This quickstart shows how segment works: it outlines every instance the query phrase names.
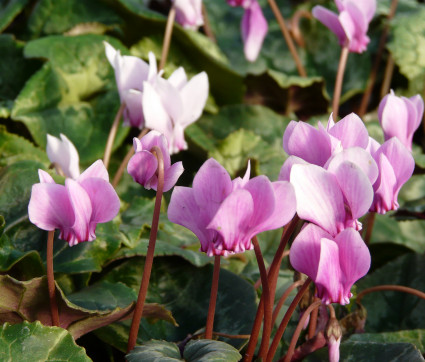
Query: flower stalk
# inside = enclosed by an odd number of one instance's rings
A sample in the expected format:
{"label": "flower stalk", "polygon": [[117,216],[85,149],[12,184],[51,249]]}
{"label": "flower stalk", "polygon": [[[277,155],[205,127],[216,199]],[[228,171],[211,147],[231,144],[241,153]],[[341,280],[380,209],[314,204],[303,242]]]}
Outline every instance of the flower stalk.
{"label": "flower stalk", "polygon": [[425,299],[425,293],[413,288],[397,285],[379,285],[381,286],[377,286],[369,288],[368,288],[362,291],[357,295],[356,302],[359,304],[364,296],[370,293],[380,291],[397,291],[406,293],[414,295],[420,298]]}
{"label": "flower stalk", "polygon": [[159,67],[159,70],[164,69],[168,55],[169,50],[170,46],[173,29],[174,22],[176,14],[176,10],[174,5],[173,5],[170,10],[168,15],[165,32],[164,36],[163,45]]}
{"label": "flower stalk", "polygon": [[164,164],[162,151],[159,147],[154,146],[151,151],[156,154],[158,162],[158,183],[156,196],[153,216],[148,247],[140,289],[133,316],[129,337],[127,349],[127,353],[131,351],[135,347],[140,323],[142,317],[144,305],[147,293],[152,267],[156,240],[158,229],[159,219],[164,183]]}
{"label": "flower stalk", "polygon": [[115,139],[119,124],[121,118],[124,110],[125,108],[125,103],[122,103],[119,108],[117,112],[109,133],[105,149],[103,161],[105,167],[107,170],[109,163],[110,159],[114,140]]}
{"label": "flower stalk", "polygon": [[341,95],[343,81],[345,69],[349,53],[349,47],[347,46],[342,47],[338,68],[334,90],[332,110],[334,120],[337,121],[339,108],[339,104]]}
{"label": "flower stalk", "polygon": [[218,291],[218,285],[220,269],[220,256],[214,256],[214,264],[213,277],[209,305],[206,325],[205,336],[206,339],[212,339],[213,333],[213,328],[215,312],[216,303]]}
{"label": "flower stalk", "polygon": [[51,316],[53,326],[59,326],[59,316],[56,297],[55,284],[53,266],[53,250],[54,230],[48,232],[47,249],[46,263],[47,275],[48,288],[50,304]]}

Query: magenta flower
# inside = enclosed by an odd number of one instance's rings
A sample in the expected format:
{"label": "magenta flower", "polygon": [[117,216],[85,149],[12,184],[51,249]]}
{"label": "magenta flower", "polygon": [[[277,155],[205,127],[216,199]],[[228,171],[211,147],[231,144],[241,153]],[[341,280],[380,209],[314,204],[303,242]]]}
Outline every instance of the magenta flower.
{"label": "magenta flower", "polygon": [[373,17],[376,10],[376,0],[334,0],[340,13],[336,14],[321,6],[315,6],[312,12],[313,16],[321,22],[333,32],[338,37],[340,45],[343,47],[347,46],[350,52],[361,53],[365,51],[370,40],[367,34],[369,24]]}
{"label": "magenta flower", "polygon": [[321,298],[325,304],[334,303],[338,303],[344,305],[349,303],[349,298],[353,295],[350,291],[353,284],[367,273],[370,267],[371,259],[369,251],[358,232],[352,228],[348,228],[333,236],[314,224],[308,224],[298,235],[295,239],[290,250],[290,261],[292,266],[298,271],[307,275],[315,282],[317,290],[317,297]]}
{"label": "magenta flower", "polygon": [[144,90],[142,100],[143,110],[147,128],[156,130],[165,135],[168,142],[169,150],[170,154],[179,152],[181,150],[187,149],[187,144],[184,138],[184,129],[198,119],[201,115],[207,99],[209,91],[208,75],[204,72],[200,72],[189,81],[183,68],[179,68],[167,80],[157,77],[154,82],[144,82]]}
{"label": "magenta flower", "polygon": [[388,210],[396,210],[399,206],[397,199],[400,189],[409,179],[414,172],[415,162],[409,150],[395,137],[387,141],[374,152],[373,149],[377,146],[376,144],[372,147],[373,156],[379,168],[379,176],[373,186],[374,190],[374,199],[370,210],[384,215]]}
{"label": "magenta flower", "polygon": [[227,3],[232,6],[236,6],[243,7],[245,10],[241,23],[241,32],[244,45],[244,53],[247,60],[253,63],[257,58],[261,49],[263,42],[268,30],[268,25],[260,6],[257,0],[227,0]]}
{"label": "magenta flower", "polygon": [[142,96],[145,82],[152,82],[158,75],[155,57],[153,53],[149,52],[149,65],[139,58],[134,56],[123,56],[114,48],[108,43],[104,41],[106,55],[111,65],[114,69],[117,86],[120,97],[121,103],[126,105],[123,113],[124,125],[135,127],[142,129],[144,126],[144,118],[142,106]]}
{"label": "magenta flower", "polygon": [[412,148],[412,141],[414,133],[421,123],[424,111],[424,103],[420,95],[417,95],[410,98],[396,96],[392,90],[389,94],[384,97],[380,103],[378,111],[378,117],[384,132],[385,140],[388,140],[393,137],[397,137],[405,147],[411,150]]}
{"label": "magenta flower", "polygon": [[264,175],[249,179],[250,166],[243,178],[238,178],[232,181],[226,170],[215,159],[209,159],[203,165],[195,176],[192,188],[184,187],[176,187],[173,192],[168,210],[169,220],[190,229],[198,238],[201,244],[201,251],[206,252],[208,256],[239,253],[253,248],[251,238],[261,232],[278,228],[288,223],[295,213],[295,196],[292,186],[287,182],[270,182]]}
{"label": "magenta flower", "polygon": [[120,207],[120,201],[114,189],[110,183],[108,173],[101,160],[98,160],[85,171],[75,180],[67,178],[64,185],[56,184],[51,176],[43,170],[39,170],[40,183],[33,185],[28,210],[29,220],[41,229],[50,231],[56,229],[60,230],[60,239],[65,240],[72,246],[84,241],[91,241],[96,238],[95,231],[97,224],[111,221],[117,214]]}
{"label": "magenta flower", "polygon": [[71,141],[64,135],[60,134],[60,139],[57,138],[48,134],[47,135],[47,145],[46,149],[48,157],[51,162],[55,164],[61,169],[65,176],[73,179],[77,179],[80,174],[79,165],[79,155],[77,150]]}
{"label": "magenta flower", "polygon": [[202,26],[204,23],[202,12],[202,0],[172,0],[174,4],[176,11],[176,21],[185,28],[195,30],[200,26]]}
{"label": "magenta flower", "polygon": [[164,184],[163,191],[165,192],[171,189],[175,184],[180,176],[183,172],[183,167],[182,162],[178,162],[171,165],[171,161],[168,149],[168,144],[166,139],[163,135],[156,131],[151,131],[140,140],[134,137],[133,142],[135,150],[135,155],[133,155],[128,164],[127,171],[132,176],[134,181],[140,184],[147,189],[152,189],[157,190],[158,180],[157,174],[158,162],[157,157],[152,153],[152,149],[155,145],[161,149],[164,163]]}
{"label": "magenta flower", "polygon": [[[368,211],[373,200],[373,191],[370,176],[374,182],[377,176],[377,171],[367,169],[366,172],[354,163],[339,157],[330,166],[332,172],[315,165],[294,164],[290,173],[290,182],[294,186],[297,203],[297,213],[300,218],[315,223],[332,235],[335,236],[346,228],[351,227],[360,230],[362,225],[356,220]],[[363,163],[364,167],[376,168],[376,164],[372,160],[370,165]]]}

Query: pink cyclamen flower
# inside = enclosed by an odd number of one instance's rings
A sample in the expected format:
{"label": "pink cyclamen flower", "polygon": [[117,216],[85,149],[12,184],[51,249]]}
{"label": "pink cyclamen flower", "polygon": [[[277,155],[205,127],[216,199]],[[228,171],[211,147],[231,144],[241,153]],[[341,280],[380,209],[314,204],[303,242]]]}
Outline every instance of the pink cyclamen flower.
{"label": "pink cyclamen flower", "polygon": [[339,348],[342,337],[342,330],[341,326],[338,321],[335,317],[331,317],[328,322],[325,328],[325,337],[327,341],[329,354],[329,362],[338,362],[340,358],[340,352]]}
{"label": "pink cyclamen flower", "polygon": [[370,39],[367,35],[368,28],[376,10],[376,0],[334,0],[340,13],[336,14],[321,6],[315,6],[311,14],[316,18],[332,31],[338,38],[341,46],[348,46],[349,51],[359,53],[365,52]]}
{"label": "pink cyclamen flower", "polygon": [[64,135],[60,133],[60,139],[57,138],[48,134],[47,135],[47,145],[46,149],[49,160],[60,168],[66,177],[74,179],[77,179],[80,174],[79,165],[79,155],[77,150],[71,141]]}
{"label": "pink cyclamen flower", "polygon": [[173,0],[173,3],[176,10],[176,21],[185,28],[195,30],[200,26],[202,26],[204,23],[202,12],[202,0]]}
{"label": "pink cyclamen flower", "polygon": [[203,165],[195,176],[192,188],[184,187],[176,187],[173,192],[168,209],[168,217],[171,222],[181,225],[191,230],[199,238],[201,245],[201,251],[206,252],[208,256],[239,253],[253,248],[251,238],[261,232],[278,228],[288,223],[295,213],[295,198],[293,187],[287,182],[270,182],[266,176],[259,176],[249,180],[250,166],[243,178],[238,178],[232,181],[226,170],[215,159],[209,159]]}
{"label": "pink cyclamen flower", "polygon": [[399,206],[397,199],[400,189],[409,179],[413,173],[415,165],[414,159],[410,151],[395,137],[393,137],[380,146],[376,141],[372,141],[371,152],[378,166],[379,171],[379,175],[376,181],[373,185],[374,191],[374,199],[372,204],[370,210],[384,215],[387,211],[396,210]]}
{"label": "pink cyclamen flower", "polygon": [[165,135],[168,142],[169,150],[170,154],[187,149],[187,144],[184,138],[184,129],[198,119],[201,115],[207,99],[209,91],[209,86],[208,77],[205,72],[201,72],[188,81],[185,71],[180,66],[167,80],[159,77],[153,82],[144,82],[144,90],[142,100],[144,115],[147,128],[156,130]]}
{"label": "pink cyclamen flower", "polygon": [[120,201],[114,189],[110,183],[108,173],[100,159],[94,163],[75,180],[67,178],[64,185],[56,184],[52,177],[43,170],[39,170],[40,183],[33,184],[28,210],[30,221],[41,229],[51,231],[55,229],[60,229],[60,238],[67,241],[72,246],[85,241],[91,241],[96,238],[95,231],[97,224],[111,221],[117,214],[120,207]]}
{"label": "pink cyclamen flower", "polygon": [[164,184],[163,191],[165,192],[171,189],[175,184],[180,176],[183,172],[183,167],[182,162],[177,162],[172,165],[168,149],[168,144],[166,139],[163,135],[156,131],[151,131],[139,140],[138,138],[134,138],[133,141],[135,152],[128,164],[127,171],[133,177],[134,181],[140,184],[147,189],[152,189],[157,190],[158,180],[157,174],[158,162],[157,158],[152,152],[152,148],[155,146],[159,147],[162,153],[164,165]]}
{"label": "pink cyclamen flower", "polygon": [[323,303],[327,304],[332,303],[338,303],[344,305],[349,303],[349,298],[353,295],[350,291],[352,286],[357,280],[366,275],[370,267],[371,259],[369,251],[358,232],[352,228],[348,228],[333,236],[314,224],[307,224],[302,230],[295,239],[290,250],[290,261],[294,269],[307,275],[314,281],[317,289],[317,297],[322,299]]}
{"label": "pink cyclamen flower", "polygon": [[261,49],[263,42],[268,30],[268,25],[260,6],[257,0],[227,0],[227,3],[232,6],[236,6],[243,7],[245,10],[241,23],[241,32],[244,45],[244,53],[247,60],[253,63],[257,58]]}
{"label": "pink cyclamen flower", "polygon": [[126,105],[123,113],[124,125],[135,127],[142,129],[144,126],[144,118],[142,106],[142,95],[145,82],[152,82],[158,75],[155,56],[151,51],[149,54],[149,65],[139,58],[134,56],[122,56],[119,50],[118,51],[108,43],[104,41],[106,55],[111,65],[114,69],[117,86],[120,97],[121,103]]}
{"label": "pink cyclamen flower", "polygon": [[413,135],[421,123],[424,111],[424,103],[420,95],[417,95],[410,98],[402,97],[397,97],[391,89],[391,92],[384,97],[380,103],[378,111],[378,117],[384,132],[385,140],[396,137],[402,142],[404,146],[410,150],[412,149],[412,143]]}

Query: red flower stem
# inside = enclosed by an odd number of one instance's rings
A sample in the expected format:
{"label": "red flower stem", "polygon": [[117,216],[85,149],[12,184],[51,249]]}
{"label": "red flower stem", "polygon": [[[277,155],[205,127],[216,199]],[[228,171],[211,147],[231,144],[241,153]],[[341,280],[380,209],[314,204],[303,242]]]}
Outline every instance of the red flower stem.
{"label": "red flower stem", "polygon": [[216,43],[216,39],[213,32],[210,24],[206,7],[204,3],[202,3],[202,12],[204,23],[203,28],[206,35],[212,42]]}
{"label": "red flower stem", "polygon": [[[131,147],[121,163],[114,177],[112,183],[112,185],[115,189],[118,184],[129,161],[134,154],[135,153],[134,148],[132,145]],[[148,133],[149,129],[145,128],[144,128],[138,136],[139,140],[140,139],[145,135]]]}
{"label": "red flower stem", "polygon": [[318,308],[321,304],[321,300],[320,300],[313,302],[306,310],[298,323],[298,324],[292,338],[286,355],[284,359],[284,362],[290,362],[294,353],[296,345],[297,342],[306,320],[312,311],[318,311],[317,307]]}
{"label": "red flower stem", "polygon": [[[314,309],[311,313],[308,332],[308,339],[312,339],[315,335],[316,331],[318,314],[318,309]],[[315,298],[317,302],[318,299],[319,298]]]}
{"label": "red flower stem", "polygon": [[259,359],[263,359],[267,353],[271,332],[272,326],[271,322],[272,318],[272,310],[273,302],[271,298],[267,276],[266,267],[265,269],[264,261],[258,241],[257,237],[255,235],[252,240],[262,282],[262,297],[264,294],[264,320],[262,340],[265,342],[261,344],[258,356]]}
{"label": "red flower stem", "polygon": [[281,339],[288,324],[291,317],[302,297],[307,290],[312,280],[309,277],[304,283],[290,305],[280,325],[279,326],[272,343],[270,347],[267,355],[266,362],[271,362],[276,352],[279,342]]}
{"label": "red flower stem", "polygon": [[107,170],[109,163],[110,159],[114,140],[115,139],[118,128],[119,123],[123,113],[125,107],[125,103],[121,103],[119,110],[117,112],[109,133],[105,149],[103,160],[105,167]]}
{"label": "red flower stem", "polygon": [[164,69],[168,55],[169,50],[170,46],[173,29],[174,21],[176,13],[176,11],[174,5],[173,5],[170,10],[168,15],[165,32],[164,37],[162,50],[160,63],[159,66],[159,70]]}
{"label": "red flower stem", "polygon": [[332,110],[333,114],[333,118],[335,122],[337,122],[339,107],[340,98],[341,94],[344,75],[346,65],[349,53],[348,46],[342,47],[337,73],[334,90]]}
{"label": "red flower stem", "polygon": [[282,15],[275,1],[276,0],[267,0],[275,16],[280,28],[288,47],[293,58],[295,62],[298,72],[301,77],[307,77],[307,74],[303,66],[299,57],[296,49]]}
{"label": "red flower stem", "polygon": [[290,285],[285,291],[279,300],[274,310],[272,318],[272,325],[274,325],[281,308],[288,297],[293,290],[297,287],[303,284],[305,282],[302,280],[298,280]]}
{"label": "red flower stem", "polygon": [[164,164],[162,152],[160,148],[156,146],[154,146],[151,151],[156,155],[158,162],[158,167],[157,171],[158,175],[158,183],[154,209],[149,241],[148,247],[141,284],[134,312],[128,340],[127,353],[131,351],[135,347],[140,323],[142,317],[144,305],[147,293],[152,267],[156,240],[158,228],[164,182]]}
{"label": "red flower stem", "polygon": [[[271,295],[271,300],[274,301],[275,290],[277,281],[278,271],[279,271],[285,248],[294,230],[299,219],[296,214],[289,224],[284,228],[278,249],[277,249],[276,253],[269,270],[268,276],[269,284],[269,288]],[[247,350],[244,357],[244,361],[247,362],[252,360],[257,342],[263,316],[264,310],[264,296],[262,295],[257,311],[253,326],[251,333],[251,337],[248,344]]]}
{"label": "red flower stem", "polygon": [[[262,284],[261,277],[255,282],[254,286],[254,290],[255,289],[257,290],[261,285]],[[282,258],[283,258],[289,255],[290,251],[288,249],[286,252],[285,250],[282,256]],[[270,269],[270,265],[267,269],[267,274],[269,274]]]}
{"label": "red flower stem", "polygon": [[212,339],[213,333],[213,328],[215,312],[217,296],[218,292],[218,286],[220,270],[220,256],[214,256],[214,264],[212,284],[209,305],[207,319],[206,324],[205,335],[205,339]]}
{"label": "red flower stem", "polygon": [[48,288],[50,304],[51,316],[53,326],[59,326],[59,316],[56,298],[55,284],[53,266],[53,250],[54,230],[48,232],[47,249],[46,261],[47,277]]}
{"label": "red flower stem", "polygon": [[381,99],[387,94],[389,93],[392,78],[395,65],[394,60],[390,54],[389,53],[386,66],[384,74],[384,78],[382,84],[380,92],[380,95]]}
{"label": "red flower stem", "polygon": [[375,212],[371,212],[367,215],[365,228],[364,235],[364,240],[367,245],[370,243],[371,238],[373,230],[375,219],[376,215]]}
{"label": "red flower stem", "polygon": [[413,288],[397,285],[379,285],[381,286],[377,286],[365,289],[358,294],[356,300],[357,303],[361,303],[362,298],[366,295],[373,292],[382,291],[397,291],[411,294],[423,299],[425,299],[425,293]]}
{"label": "red flower stem", "polygon": [[391,5],[390,11],[387,18],[387,23],[386,23],[381,35],[377,53],[375,59],[373,67],[370,74],[368,83],[364,94],[363,95],[359,109],[358,114],[362,118],[366,112],[370,97],[374,87],[382,56],[388,36],[390,20],[394,17],[397,8],[398,0],[392,0]]}
{"label": "red flower stem", "polygon": [[327,306],[329,310],[330,318],[330,319],[334,318],[332,319],[336,319],[336,315],[335,310],[332,305],[333,304],[328,304]]}

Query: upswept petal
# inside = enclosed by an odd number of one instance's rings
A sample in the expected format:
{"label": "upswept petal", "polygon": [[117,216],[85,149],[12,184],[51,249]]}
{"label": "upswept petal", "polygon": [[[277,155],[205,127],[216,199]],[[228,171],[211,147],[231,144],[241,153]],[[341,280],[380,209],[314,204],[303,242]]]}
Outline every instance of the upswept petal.
{"label": "upswept petal", "polygon": [[193,187],[194,197],[198,205],[202,205],[205,209],[203,211],[211,221],[223,200],[229,195],[232,190],[232,184],[230,176],[226,170],[215,159],[210,158],[200,168],[193,181]]}
{"label": "upswept petal", "polygon": [[153,86],[160,98],[163,106],[165,110],[171,119],[174,125],[182,117],[184,110],[184,105],[180,93],[171,83],[166,80],[162,78],[157,78]]}
{"label": "upswept petal", "polygon": [[351,297],[350,289],[355,282],[367,274],[371,264],[371,258],[369,250],[358,232],[351,228],[349,228],[342,231],[335,239],[336,243],[338,244],[339,254],[339,259],[341,271],[341,282],[344,291],[344,295]]}
{"label": "upswept petal", "polygon": [[73,208],[69,199],[67,190],[64,186],[53,183],[41,183],[32,185],[31,197],[28,208],[29,220],[38,227],[43,230],[50,230],[66,228],[71,228],[75,222],[75,218]]}
{"label": "upswept petal", "polygon": [[398,207],[397,199],[394,196],[394,190],[397,182],[395,174],[392,166],[388,159],[385,155],[381,153],[378,159],[378,165],[380,172],[379,176],[377,180],[373,186],[375,191],[374,196],[374,200],[371,206],[370,211],[379,213],[384,214],[390,210],[397,209]]}
{"label": "upswept petal", "polygon": [[48,173],[43,170],[39,169],[38,172],[40,183],[50,183],[55,184],[55,182],[53,178]]}
{"label": "upswept petal", "polygon": [[245,11],[241,23],[241,31],[242,37],[244,44],[244,53],[247,60],[253,63],[257,58],[261,49],[263,42],[268,30],[268,25],[266,20],[263,14],[260,6],[256,0],[253,0],[250,5]]}
{"label": "upswept petal", "polygon": [[123,113],[124,125],[129,126],[135,127],[141,129],[144,127],[145,122],[143,114],[142,99],[142,92],[138,90],[134,89],[130,89],[122,92],[122,100],[125,104],[125,108]]}
{"label": "upswept petal", "polygon": [[327,9],[321,6],[315,6],[312,11],[312,15],[317,19],[329,29],[336,35],[339,41],[340,45],[344,44],[346,40],[346,35],[345,31],[340,22],[338,15]]}
{"label": "upswept petal", "polygon": [[379,171],[376,163],[371,154],[362,148],[358,147],[351,147],[333,155],[329,160],[325,166],[328,171],[335,173],[336,169],[344,162],[350,161],[349,162],[353,163],[361,169],[369,179],[370,183],[373,185],[379,175]]}
{"label": "upswept petal", "polygon": [[134,181],[142,185],[147,189],[156,188],[152,187],[151,180],[154,176],[158,167],[158,163],[157,159],[153,154],[146,150],[135,153],[130,160],[127,166],[127,171],[132,177]]}
{"label": "upswept petal", "polygon": [[72,227],[73,233],[68,236],[64,235],[70,246],[74,246],[83,240],[86,241],[91,241],[95,239],[95,235],[90,233],[89,229],[92,212],[92,207],[90,198],[85,190],[78,182],[71,179],[65,179],[65,186],[68,192],[68,196],[73,209],[75,218]]}
{"label": "upswept petal", "polygon": [[415,129],[417,129],[419,126],[423,117],[424,111],[424,102],[421,96],[419,94],[409,98],[410,102],[412,102],[414,105],[416,109],[417,117],[417,123],[415,123],[416,127]]}
{"label": "upswept petal", "polygon": [[287,158],[287,159],[284,163],[280,171],[278,178],[279,181],[290,181],[290,175],[292,168],[293,165],[297,164],[301,164],[308,165],[309,163],[305,161],[301,158],[296,156],[291,156]]}
{"label": "upswept petal", "polygon": [[146,134],[140,141],[141,149],[151,152],[152,148],[156,146],[160,148],[162,152],[164,163],[164,169],[168,169],[171,165],[171,161],[168,149],[168,145],[167,140],[164,135],[163,135],[157,131],[153,130]]}
{"label": "upswept petal", "polygon": [[260,227],[261,224],[266,222],[269,217],[273,212],[275,208],[275,203],[276,203],[274,191],[272,184],[266,176],[262,175],[254,178],[248,181],[244,188],[244,190],[248,191],[251,195],[253,203],[253,209],[255,212],[252,216],[250,220],[248,220],[248,225],[253,228]]}
{"label": "upswept petal", "polygon": [[246,171],[243,177],[244,178],[239,177],[235,178],[236,179],[232,180],[232,184],[233,190],[240,189],[238,188],[242,188],[246,185],[250,178],[251,168],[251,164],[249,159]]}
{"label": "upswept petal", "polygon": [[[372,185],[364,172],[357,166],[354,163],[346,161],[346,162],[341,163],[334,173],[338,182],[340,188],[350,209],[352,219],[357,219],[367,213],[372,203],[374,194]],[[351,226],[350,224],[345,226]]]}
{"label": "upswept petal", "polygon": [[46,149],[49,160],[53,163],[55,163],[59,166],[66,176],[74,179],[78,178],[80,173],[79,166],[79,158],[78,151],[70,140],[64,135],[60,133],[60,140],[57,138],[48,134],[47,135],[47,145]]}
{"label": "upswept petal", "polygon": [[[166,192],[170,190],[176,183],[179,177],[180,177],[184,170],[183,165],[181,161],[180,161],[173,164],[167,169],[167,173],[164,176],[164,184],[163,191]],[[154,188],[152,184],[152,187],[156,190],[157,188],[157,183]]]}
{"label": "upswept petal", "polygon": [[362,120],[356,114],[352,113],[342,119],[329,129],[329,134],[335,137],[341,141],[343,148],[358,147],[365,149],[369,142],[369,135],[367,130]]}
{"label": "upswept petal", "polygon": [[256,212],[252,195],[247,190],[239,189],[233,192],[222,202],[215,215],[207,227],[208,229],[212,229],[219,233],[222,237],[224,246],[227,251],[232,251],[238,253],[242,252],[246,250],[252,249],[251,239],[252,235],[252,222],[254,215],[254,209],[256,214]]}
{"label": "upswept petal", "polygon": [[320,240],[323,238],[332,238],[331,235],[321,228],[313,224],[307,224],[296,237],[290,249],[290,262],[294,269],[307,275],[314,280],[316,279],[318,269],[321,250],[321,244]]}
{"label": "upswept petal", "polygon": [[180,90],[185,86],[188,81],[186,73],[183,67],[179,67],[174,71],[168,79],[168,80],[173,86],[179,90]]}
{"label": "upswept petal", "polygon": [[209,86],[208,77],[205,72],[201,72],[190,79],[190,81],[181,89],[180,94],[183,104],[183,112],[181,117],[177,121],[184,128],[196,121],[200,117],[202,113],[208,97],[209,91]]}
{"label": "upswept petal", "polygon": [[153,52],[149,52],[148,54],[149,64],[149,70],[147,80],[148,82],[152,82],[157,76],[161,76],[161,70],[158,74],[156,58]]}
{"label": "upswept petal", "polygon": [[109,182],[109,176],[107,171],[104,165],[102,160],[97,160],[88,168],[81,174],[77,180],[79,183],[85,179],[89,178],[94,177],[100,178],[108,182]]}
{"label": "upswept petal", "polygon": [[341,304],[347,304],[347,296],[343,294],[344,292],[341,285],[341,274],[338,245],[333,240],[326,238],[320,238],[320,257],[315,282],[317,289],[317,295],[322,297],[322,303],[329,304],[333,302],[337,302]]}
{"label": "upswept petal", "polygon": [[331,145],[329,136],[321,132],[307,123],[303,122],[293,123],[291,122],[285,131],[283,139],[283,148],[287,154],[299,157],[308,162],[319,166],[323,166],[331,155]]}
{"label": "upswept petal", "polygon": [[297,212],[300,218],[304,219],[317,224],[327,231],[332,235],[336,235],[341,230],[345,228],[345,209],[343,195],[336,178],[333,174],[316,165],[301,165],[297,164],[292,167],[290,179],[291,184],[294,186],[297,204]]}

